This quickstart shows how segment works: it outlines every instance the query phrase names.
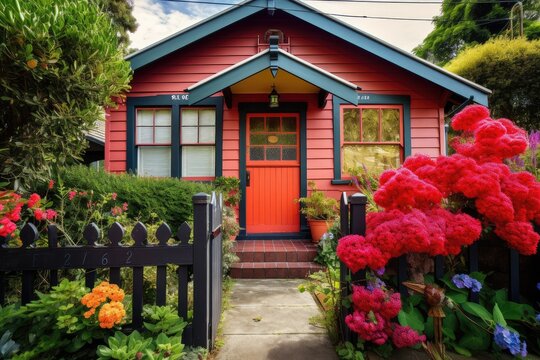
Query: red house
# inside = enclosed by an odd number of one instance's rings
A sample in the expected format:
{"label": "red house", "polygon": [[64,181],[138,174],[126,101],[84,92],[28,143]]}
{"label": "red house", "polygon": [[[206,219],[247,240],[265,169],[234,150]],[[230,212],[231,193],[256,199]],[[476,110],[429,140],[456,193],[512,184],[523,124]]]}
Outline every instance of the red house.
{"label": "red house", "polygon": [[[296,0],[249,0],[129,56],[134,75],[127,101],[111,112],[106,126],[105,167],[112,172],[131,171],[144,176],[169,176],[196,180],[213,179],[216,175],[240,177],[243,197],[239,210],[242,238],[263,238],[269,234],[303,238],[308,230],[295,199],[306,195],[308,180],[314,180],[319,188],[336,197],[344,190],[351,191],[347,174],[350,167],[362,163],[372,169],[398,165],[409,154],[422,153],[435,157],[445,153],[444,107],[473,101],[487,106],[488,90],[457,76],[326,15]],[[276,103],[270,102],[269,95],[279,95]]]}

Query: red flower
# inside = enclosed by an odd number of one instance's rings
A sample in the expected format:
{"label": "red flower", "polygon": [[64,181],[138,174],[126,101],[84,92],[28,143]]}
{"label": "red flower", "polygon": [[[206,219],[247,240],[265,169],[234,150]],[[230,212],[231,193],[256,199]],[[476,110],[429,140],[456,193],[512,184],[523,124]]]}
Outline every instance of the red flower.
{"label": "red flower", "polygon": [[39,208],[35,208],[37,209],[34,209],[34,215],[35,219],[39,221],[46,220],[47,218],[46,212]]}
{"label": "red flower", "polygon": [[5,217],[3,217],[0,221],[0,237],[6,237],[11,234],[16,230],[16,224],[12,222],[9,218]]}
{"label": "red flower", "polygon": [[523,255],[532,255],[536,253],[540,239],[540,235],[535,232],[530,222],[511,222],[505,224],[497,225],[495,229],[496,234]]}
{"label": "red flower", "polygon": [[129,210],[128,209],[128,203],[126,202],[124,202],[122,206],[122,209],[125,211]]}
{"label": "red flower", "polygon": [[398,348],[408,347],[413,346],[421,342],[426,342],[426,335],[419,335],[416,331],[412,329],[408,326],[403,326],[396,324],[393,330],[392,337],[393,344]]}
{"label": "red flower", "polygon": [[391,257],[387,254],[383,254],[380,249],[377,248],[366,242],[364,237],[357,235],[348,235],[339,240],[337,248],[337,254],[341,261],[343,261],[351,271],[356,272],[369,266],[371,269],[378,269],[384,266]]}
{"label": "red flower", "polygon": [[77,191],[73,191],[73,190],[69,192],[68,194],[68,198],[71,202],[74,199],[77,194]]}
{"label": "red flower", "polygon": [[57,213],[56,211],[51,209],[47,209],[46,212],[46,219],[51,220],[52,220],[57,217]]}
{"label": "red flower", "polygon": [[28,208],[33,208],[41,199],[41,198],[38,194],[34,193],[32,193],[27,203]]}
{"label": "red flower", "polygon": [[471,131],[475,130],[479,121],[489,118],[490,113],[486,107],[478,105],[471,105],[464,108],[464,109],[454,116],[451,122],[451,125],[454,130]]}
{"label": "red flower", "polygon": [[368,313],[360,311],[355,311],[351,314],[345,317],[345,321],[349,328],[359,334],[361,338],[367,341],[370,341],[378,345],[384,344],[387,340],[388,336],[384,330],[386,322],[380,314],[371,312]]}
{"label": "red flower", "polygon": [[53,189],[55,182],[55,181],[51,179],[48,184],[48,188],[49,190]]}
{"label": "red flower", "polygon": [[117,193],[112,193],[111,196],[112,200],[116,200],[117,196]]}

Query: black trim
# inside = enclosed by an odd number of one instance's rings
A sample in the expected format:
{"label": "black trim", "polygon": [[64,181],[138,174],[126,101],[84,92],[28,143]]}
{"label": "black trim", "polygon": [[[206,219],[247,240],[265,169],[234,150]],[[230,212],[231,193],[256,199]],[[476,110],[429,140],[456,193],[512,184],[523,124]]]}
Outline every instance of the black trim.
{"label": "black trim", "polygon": [[[135,109],[145,107],[170,107],[172,114],[171,132],[179,136],[171,136],[171,177],[181,177],[181,160],[182,156],[180,142],[180,118],[181,108],[188,107],[188,95],[162,95],[142,97],[128,97],[126,104],[127,109],[126,118],[127,123],[126,160],[126,168],[128,172],[137,173],[137,149],[135,143]],[[210,97],[197,103],[194,107],[205,106],[211,106],[216,108],[216,127],[215,150],[215,177],[222,176],[223,128],[223,97]]]}

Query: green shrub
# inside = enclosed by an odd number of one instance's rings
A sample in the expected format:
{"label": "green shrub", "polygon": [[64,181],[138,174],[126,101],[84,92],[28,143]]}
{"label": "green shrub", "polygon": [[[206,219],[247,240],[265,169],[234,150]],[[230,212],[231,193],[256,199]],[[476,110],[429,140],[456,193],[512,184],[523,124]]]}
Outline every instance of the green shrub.
{"label": "green shrub", "polygon": [[[104,172],[98,172],[93,169],[83,166],[75,166],[62,169],[59,174],[57,184],[66,188],[80,189],[86,191],[94,191],[94,196],[98,196],[116,193],[118,202],[127,202],[129,207],[129,217],[145,222],[154,222],[156,216],[169,224],[174,231],[182,222],[191,220],[193,216],[192,195],[201,192],[209,193],[213,190],[210,184],[184,181],[173,178],[159,178],[139,177],[127,174],[112,174]],[[49,197],[53,199],[54,195]]]}

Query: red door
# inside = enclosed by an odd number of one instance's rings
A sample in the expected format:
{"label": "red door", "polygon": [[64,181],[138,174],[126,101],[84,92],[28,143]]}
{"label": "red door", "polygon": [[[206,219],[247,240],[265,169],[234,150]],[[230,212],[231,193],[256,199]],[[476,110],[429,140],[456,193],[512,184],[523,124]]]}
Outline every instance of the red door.
{"label": "red door", "polygon": [[261,233],[300,232],[299,206],[295,201],[299,196],[300,188],[299,114],[247,114],[246,168],[249,180],[246,184],[246,233]]}

